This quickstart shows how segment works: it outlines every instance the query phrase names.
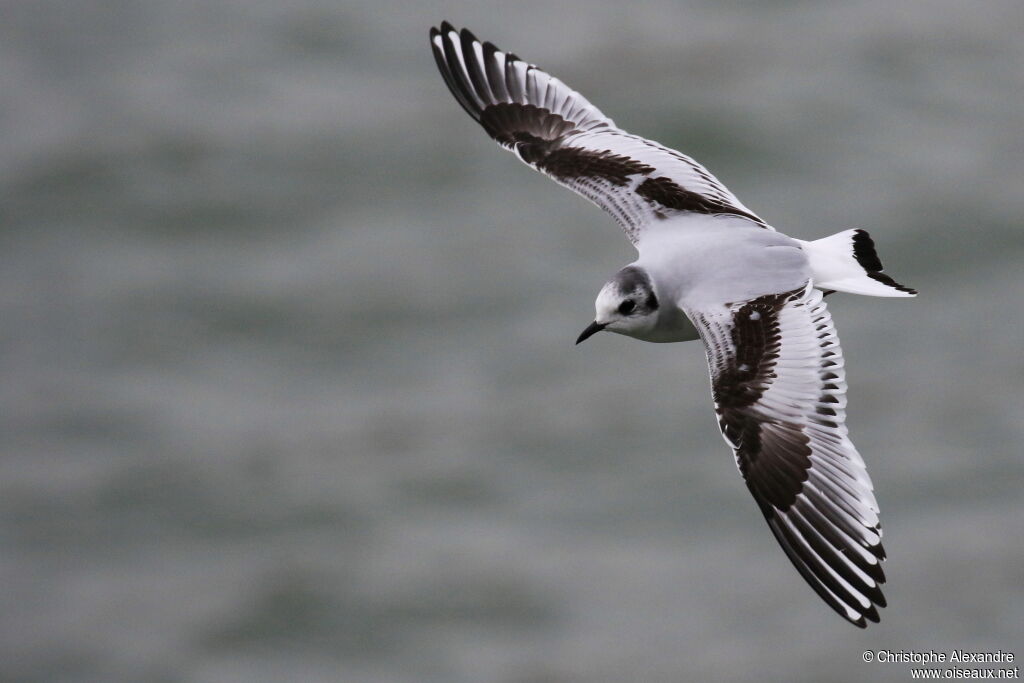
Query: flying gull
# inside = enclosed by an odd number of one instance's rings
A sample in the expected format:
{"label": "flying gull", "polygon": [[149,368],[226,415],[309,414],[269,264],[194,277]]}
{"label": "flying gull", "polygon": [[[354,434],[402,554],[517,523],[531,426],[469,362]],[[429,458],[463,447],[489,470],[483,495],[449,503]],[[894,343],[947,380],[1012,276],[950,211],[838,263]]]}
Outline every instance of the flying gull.
{"label": "flying gull", "polygon": [[863,229],[848,230],[816,241],[801,241],[776,231],[742,203],[704,167],[686,155],[623,130],[577,92],[539,68],[446,22],[430,30],[430,42],[441,74],[458,103],[499,145],[515,153],[522,161],[598,205],[617,221],[638,252],[638,258],[615,274],[597,295],[595,320],[579,335],[578,343],[603,330],[651,342],[704,341],[710,371],[712,394],[721,432],[734,453],[738,468],[774,535],[800,574],[831,608],[860,628],[879,620],[878,607],[885,607],[882,533],[871,481],[845,426],[846,387],[842,350],[823,295],[835,291],[886,297],[911,297],[917,293],[884,274],[871,237]]}

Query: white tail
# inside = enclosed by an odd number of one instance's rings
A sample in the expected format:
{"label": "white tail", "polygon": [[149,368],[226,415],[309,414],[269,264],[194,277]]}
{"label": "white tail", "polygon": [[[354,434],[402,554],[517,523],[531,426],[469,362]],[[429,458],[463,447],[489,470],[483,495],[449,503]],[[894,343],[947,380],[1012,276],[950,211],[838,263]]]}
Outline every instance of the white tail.
{"label": "white tail", "polygon": [[839,291],[872,296],[889,297],[916,297],[916,290],[903,286],[882,272],[882,264],[875,251],[874,243],[867,231],[853,228],[812,242],[800,241],[809,259],[814,285],[818,289]]}

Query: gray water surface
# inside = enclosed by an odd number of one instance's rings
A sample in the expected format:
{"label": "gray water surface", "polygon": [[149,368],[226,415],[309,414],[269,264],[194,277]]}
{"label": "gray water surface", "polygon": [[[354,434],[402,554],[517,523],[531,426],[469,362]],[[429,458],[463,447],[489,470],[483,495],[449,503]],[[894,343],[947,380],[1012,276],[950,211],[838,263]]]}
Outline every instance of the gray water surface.
{"label": "gray water surface", "polygon": [[[910,680],[909,664],[864,664],[863,650],[1024,650],[1022,336],[1024,15],[1018,2],[582,2],[543,3],[163,2],[3,2],[0,28],[0,668],[3,681],[332,681],[469,683]],[[870,467],[885,524],[889,603],[880,624],[859,632],[832,613],[803,582],[771,538],[715,426],[700,344],[648,345],[605,334],[574,348],[601,283],[634,254],[609,217],[497,150],[448,94],[428,52],[427,28],[447,18],[543,66],[578,89],[624,127],[694,155],[773,226],[806,240],[855,226],[871,230],[890,273],[923,293],[915,300],[829,297],[848,361],[850,432]]]}

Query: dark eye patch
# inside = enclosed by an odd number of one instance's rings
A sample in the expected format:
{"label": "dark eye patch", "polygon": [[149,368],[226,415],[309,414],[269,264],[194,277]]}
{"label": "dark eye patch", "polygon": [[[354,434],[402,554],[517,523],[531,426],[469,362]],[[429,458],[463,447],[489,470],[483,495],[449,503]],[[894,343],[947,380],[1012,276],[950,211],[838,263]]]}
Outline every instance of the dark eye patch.
{"label": "dark eye patch", "polygon": [[636,307],[636,303],[632,300],[626,299],[628,300],[623,301],[618,308],[618,312],[623,315],[627,315],[633,312]]}

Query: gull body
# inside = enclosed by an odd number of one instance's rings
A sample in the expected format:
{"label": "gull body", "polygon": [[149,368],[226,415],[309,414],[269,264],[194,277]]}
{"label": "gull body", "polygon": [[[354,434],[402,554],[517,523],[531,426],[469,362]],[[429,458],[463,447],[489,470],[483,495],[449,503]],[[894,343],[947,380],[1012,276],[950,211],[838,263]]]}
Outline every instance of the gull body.
{"label": "gull body", "polygon": [[[699,333],[684,311],[687,302],[698,304],[704,301],[744,301],[777,291],[780,286],[790,290],[808,281],[811,272],[810,261],[801,242],[779,232],[751,226],[748,221],[724,215],[672,219],[661,229],[645,234],[636,244],[640,257],[621,270],[602,287],[595,302],[595,322],[606,330],[648,342],[665,343],[698,340]],[[620,311],[622,302],[636,301],[636,307],[627,314]],[[657,307],[643,305],[649,292],[655,293]]]}
{"label": "gull body", "polygon": [[596,296],[594,319],[578,337],[577,344],[603,330],[655,343],[703,340],[718,424],[747,486],[777,541],[802,577],[832,609],[859,628],[879,620],[878,608],[885,607],[882,535],[877,506],[863,459],[850,440],[845,423],[846,387],[843,353],[823,295],[836,291],[884,297],[908,297],[917,294],[885,274],[869,234],[857,228],[812,241],[797,240],[777,231],[747,207],[702,165],[686,155],[623,130],[585,98],[543,70],[445,22],[430,31],[430,43],[439,70],[456,101],[498,143],[528,165],[595,203],[617,222],[637,251],[637,258],[607,281]]}

